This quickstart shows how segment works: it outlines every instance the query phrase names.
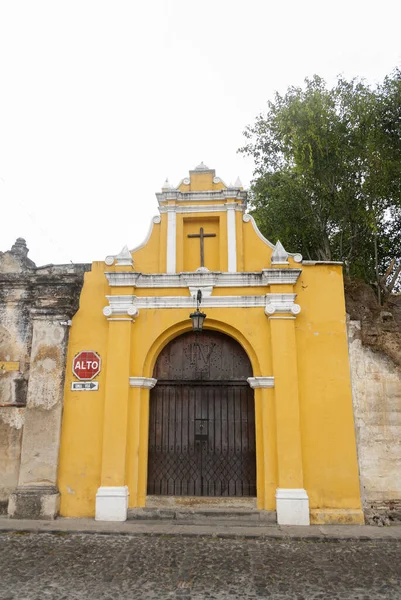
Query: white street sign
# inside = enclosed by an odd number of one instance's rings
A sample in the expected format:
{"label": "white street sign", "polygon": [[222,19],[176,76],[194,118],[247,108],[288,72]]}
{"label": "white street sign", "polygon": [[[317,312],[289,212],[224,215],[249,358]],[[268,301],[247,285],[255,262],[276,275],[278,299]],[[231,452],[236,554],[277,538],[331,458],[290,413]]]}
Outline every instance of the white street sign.
{"label": "white street sign", "polygon": [[99,388],[99,382],[75,382],[75,381],[71,383],[71,390],[74,391],[97,391]]}

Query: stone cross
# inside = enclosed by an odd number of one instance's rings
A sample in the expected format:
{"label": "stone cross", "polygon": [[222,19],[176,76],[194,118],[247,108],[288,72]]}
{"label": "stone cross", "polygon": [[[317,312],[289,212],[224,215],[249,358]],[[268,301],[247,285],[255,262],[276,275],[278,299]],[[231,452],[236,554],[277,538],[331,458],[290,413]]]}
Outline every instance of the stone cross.
{"label": "stone cross", "polygon": [[188,234],[188,238],[200,238],[200,266],[204,268],[204,238],[209,237],[216,237],[216,234],[205,234],[204,231],[203,227],[200,228],[200,233],[198,234]]}

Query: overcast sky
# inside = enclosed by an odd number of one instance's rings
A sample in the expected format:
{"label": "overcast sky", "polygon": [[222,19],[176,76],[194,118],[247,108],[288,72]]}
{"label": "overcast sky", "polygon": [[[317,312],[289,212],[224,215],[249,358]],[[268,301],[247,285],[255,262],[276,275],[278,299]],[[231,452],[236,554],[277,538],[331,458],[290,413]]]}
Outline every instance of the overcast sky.
{"label": "overcast sky", "polygon": [[133,249],[146,235],[152,215],[158,214],[155,192],[159,191],[166,177],[175,185],[202,160],[228,183],[239,176],[247,187],[252,177],[253,163],[235,152],[243,142],[242,133],[277,90],[284,93],[288,85],[301,85],[305,77],[317,73],[333,84],[337,74],[365,77],[370,83],[378,82],[401,62],[401,0],[362,1],[282,0],[146,0],[67,0],[0,0],[0,250],[7,251],[18,236],[26,237],[31,257],[37,264],[93,261],[118,252],[126,244]]}

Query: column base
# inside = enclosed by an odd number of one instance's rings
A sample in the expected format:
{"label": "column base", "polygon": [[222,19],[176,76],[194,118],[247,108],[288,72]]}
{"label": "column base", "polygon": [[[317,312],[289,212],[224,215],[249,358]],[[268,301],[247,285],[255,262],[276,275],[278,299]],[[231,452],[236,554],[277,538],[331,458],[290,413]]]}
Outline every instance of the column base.
{"label": "column base", "polygon": [[10,518],[19,519],[38,519],[53,520],[58,516],[60,504],[60,494],[55,486],[21,486],[14,491],[9,497],[8,508],[8,514]]}
{"label": "column base", "polygon": [[276,499],[277,521],[278,525],[310,525],[309,504],[309,499],[305,489],[291,489],[277,488],[276,493]]}
{"label": "column base", "polygon": [[100,521],[118,521],[122,522],[127,520],[128,500],[129,493],[127,486],[103,486],[98,489],[96,496],[96,507],[95,520]]}

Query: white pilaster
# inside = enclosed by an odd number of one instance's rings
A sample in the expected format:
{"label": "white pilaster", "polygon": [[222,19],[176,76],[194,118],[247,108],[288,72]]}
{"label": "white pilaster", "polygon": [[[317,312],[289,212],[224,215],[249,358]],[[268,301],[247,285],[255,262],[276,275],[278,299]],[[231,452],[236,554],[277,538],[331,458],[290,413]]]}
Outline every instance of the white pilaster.
{"label": "white pilaster", "polygon": [[95,520],[100,521],[117,521],[121,522],[126,521],[127,517],[128,503],[128,498],[129,494],[127,486],[103,486],[98,488],[96,495],[96,507]]}
{"label": "white pilaster", "polygon": [[167,214],[168,218],[167,225],[167,273],[176,273],[176,206],[167,206]]}
{"label": "white pilaster", "polygon": [[276,493],[276,500],[277,522],[280,525],[310,525],[309,504],[309,499],[306,490],[302,489],[289,489],[277,488]]}
{"label": "white pilaster", "polygon": [[237,259],[236,236],[236,216],[235,212],[236,204],[226,204],[227,210],[227,230],[228,252],[228,272],[237,272]]}

